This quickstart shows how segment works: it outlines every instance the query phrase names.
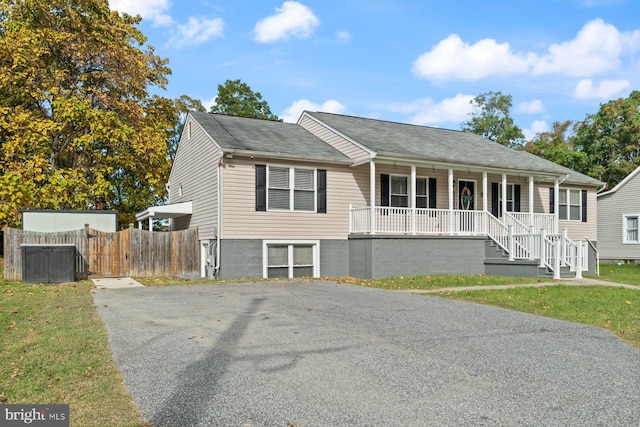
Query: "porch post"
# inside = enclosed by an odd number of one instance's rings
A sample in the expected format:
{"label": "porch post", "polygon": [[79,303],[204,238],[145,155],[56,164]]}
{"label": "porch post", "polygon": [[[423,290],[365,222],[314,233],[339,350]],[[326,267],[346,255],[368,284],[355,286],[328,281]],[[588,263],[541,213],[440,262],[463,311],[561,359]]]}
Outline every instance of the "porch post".
{"label": "porch post", "polygon": [[532,175],[531,174],[528,178],[529,192],[529,224],[531,228],[535,225],[534,220],[534,179]]}
{"label": "porch post", "polygon": [[488,209],[488,185],[487,172],[483,170],[482,177],[482,189],[483,203],[482,207],[483,211],[483,230],[485,234],[488,234],[488,219],[487,215]]}
{"label": "porch post", "polygon": [[502,217],[506,219],[507,205],[507,177],[506,173],[502,173],[502,184],[501,193],[502,199],[501,203],[502,207]]}
{"label": "porch post", "polygon": [[153,227],[152,222],[153,218],[151,215],[149,218],[149,231],[151,232],[153,231]]}
{"label": "porch post", "polygon": [[142,223],[143,222],[139,220],[137,221],[138,223],[138,229],[142,230],[143,226]]}
{"label": "porch post", "polygon": [[558,233],[559,227],[559,178],[554,179],[554,227],[553,234]]}
{"label": "porch post", "polygon": [[371,228],[370,230],[370,234],[375,234],[376,226],[376,213],[375,209],[376,203],[375,204],[376,188],[376,172],[375,163],[373,159],[370,162],[370,224]]}
{"label": "porch post", "polygon": [[448,172],[448,196],[449,214],[448,223],[449,233],[453,235],[453,222],[454,196],[453,169],[449,167]]}
{"label": "porch post", "polygon": [[416,233],[416,181],[417,183],[416,174],[416,167],[413,163],[411,166],[411,178],[410,195],[410,199],[409,204],[411,215],[411,232],[414,236]]}

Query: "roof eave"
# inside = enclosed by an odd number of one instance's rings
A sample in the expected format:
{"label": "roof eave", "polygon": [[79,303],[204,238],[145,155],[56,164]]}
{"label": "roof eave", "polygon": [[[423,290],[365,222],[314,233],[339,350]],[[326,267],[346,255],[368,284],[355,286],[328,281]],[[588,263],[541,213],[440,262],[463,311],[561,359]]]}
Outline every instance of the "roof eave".
{"label": "roof eave", "polygon": [[323,157],[316,156],[298,155],[288,153],[247,150],[231,149],[225,148],[223,151],[223,157],[228,158],[232,158],[234,155],[253,158],[256,157],[267,158],[315,163],[325,163],[345,165],[352,165],[353,161],[347,158],[343,159],[330,159]]}

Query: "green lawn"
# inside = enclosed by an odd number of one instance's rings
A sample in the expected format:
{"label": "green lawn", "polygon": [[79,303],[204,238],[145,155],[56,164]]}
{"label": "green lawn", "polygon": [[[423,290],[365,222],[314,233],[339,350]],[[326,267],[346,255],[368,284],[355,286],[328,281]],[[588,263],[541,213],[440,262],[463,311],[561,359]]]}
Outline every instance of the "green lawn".
{"label": "green lawn", "polygon": [[140,415],[125,386],[121,375],[112,359],[105,330],[97,314],[92,298],[92,282],[86,281],[73,284],[41,285],[31,285],[4,282],[0,267],[0,324],[2,328],[2,351],[0,355],[0,403],[45,404],[65,403],[70,405],[70,420],[72,426],[141,426]]}
{"label": "green lawn", "polygon": [[615,264],[608,264],[600,263],[600,276],[587,276],[594,278],[614,282],[640,286],[640,264],[623,264],[619,265]]}

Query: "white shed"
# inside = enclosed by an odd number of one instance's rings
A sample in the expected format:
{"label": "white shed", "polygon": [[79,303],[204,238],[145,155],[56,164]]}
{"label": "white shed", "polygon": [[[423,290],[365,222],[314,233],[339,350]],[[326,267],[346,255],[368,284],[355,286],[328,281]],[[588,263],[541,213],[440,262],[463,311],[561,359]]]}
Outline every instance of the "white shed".
{"label": "white shed", "polygon": [[113,232],[117,231],[117,211],[108,210],[26,210],[21,212],[22,216],[22,228],[27,231],[50,232],[62,232],[83,229],[87,223],[90,228],[100,231],[107,232]]}

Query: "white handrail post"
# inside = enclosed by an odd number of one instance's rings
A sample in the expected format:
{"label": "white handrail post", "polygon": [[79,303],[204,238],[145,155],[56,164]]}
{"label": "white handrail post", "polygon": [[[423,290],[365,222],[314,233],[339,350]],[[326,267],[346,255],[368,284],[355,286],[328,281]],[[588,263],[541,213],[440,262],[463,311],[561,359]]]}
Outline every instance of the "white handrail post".
{"label": "white handrail post", "polygon": [[561,257],[561,261],[562,265],[566,265],[566,261],[569,257],[571,255],[567,253],[567,248],[568,230],[563,228],[562,232]]}
{"label": "white handrail post", "polygon": [[514,248],[515,248],[513,232],[513,226],[509,224],[508,229],[508,243],[509,257],[509,261],[513,261],[514,259]]}
{"label": "white handrail post", "polygon": [[544,268],[545,264],[545,260],[546,256],[545,251],[546,253],[546,247],[545,243],[546,239],[546,232],[544,228],[540,230],[540,262],[539,266]]}
{"label": "white handrail post", "polygon": [[556,241],[555,243],[554,241],[554,265],[553,278],[556,279],[560,279],[560,255],[561,246],[560,242]]}
{"label": "white handrail post", "polygon": [[582,278],[582,247],[583,249],[582,241],[577,241],[575,262],[576,268],[576,278]]}

